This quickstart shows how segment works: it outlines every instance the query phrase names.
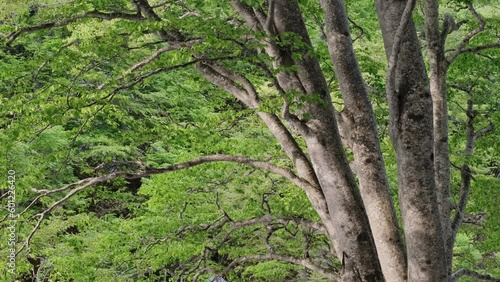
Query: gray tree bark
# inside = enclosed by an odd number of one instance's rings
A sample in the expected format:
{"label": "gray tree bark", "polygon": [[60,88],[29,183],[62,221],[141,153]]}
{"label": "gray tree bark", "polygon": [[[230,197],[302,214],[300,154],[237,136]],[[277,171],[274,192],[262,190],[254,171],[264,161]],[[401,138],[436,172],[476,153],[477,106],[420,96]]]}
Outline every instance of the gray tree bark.
{"label": "gray tree bark", "polygon": [[406,259],[393,204],[389,192],[389,187],[379,142],[374,113],[369,100],[364,81],[355,56],[349,29],[349,25],[344,2],[340,0],[324,0],[322,4],[325,14],[325,25],[329,51],[343,98],[344,102],[344,109],[341,114],[342,121],[346,131],[349,135],[345,137],[353,153],[359,181],[361,195],[366,209],[384,276],[387,281],[406,281]]}
{"label": "gray tree bark", "polygon": [[[436,26],[435,2],[428,2],[427,32],[431,51],[431,82],[430,86],[411,14],[414,2],[388,1],[379,0],[376,4],[389,63],[387,90],[390,113],[390,134],[397,155],[400,202],[404,225],[407,257],[404,250],[391,200],[373,112],[353,50],[344,3],[339,0],[323,0],[329,50],[346,107],[336,118],[324,77],[317,60],[312,54],[312,46],[297,1],[270,0],[268,13],[235,0],[231,4],[251,28],[269,35],[263,42],[267,53],[272,59],[274,68],[280,70],[274,78],[275,85],[284,98],[283,118],[304,137],[311,158],[310,162],[279,118],[272,113],[258,112],[260,117],[279,141],[283,149],[296,166],[299,176],[309,182],[315,189],[304,189],[328,230],[337,254],[343,265],[342,281],[377,281],[383,279],[391,281],[446,281],[449,277],[451,258],[446,256],[445,244],[449,227],[449,172],[447,146],[446,100],[442,98],[446,91],[445,84],[446,66],[439,37],[439,31]],[[259,108],[258,94],[248,80],[217,65],[199,64],[199,70],[207,79],[235,96],[251,108]],[[358,190],[354,176],[350,169],[341,143],[337,122],[341,123],[346,135],[344,139],[353,152],[360,186]],[[308,102],[296,113],[291,113],[287,93],[318,96],[323,102]],[[302,42],[300,49],[283,43],[291,33]]]}
{"label": "gray tree bark", "polygon": [[[447,275],[451,275],[452,245],[450,241],[451,231],[451,224],[450,217],[451,209],[450,188],[451,182],[448,137],[448,118],[447,99],[446,78],[448,65],[444,55],[444,38],[439,31],[439,1],[433,0],[426,0],[424,3],[425,31],[430,65],[430,92],[433,104],[433,129],[435,182],[437,194],[437,200],[440,216],[443,239],[445,243],[445,252]],[[445,33],[449,31],[444,30]]]}
{"label": "gray tree bark", "polygon": [[[300,50],[292,50],[292,46],[279,45],[270,38],[266,41],[266,51],[273,60],[274,69],[281,69],[276,78],[279,88],[284,92],[292,92],[304,95],[318,95],[324,103],[308,102],[301,111],[310,117],[301,119],[297,116],[289,112],[287,105],[289,101],[285,100],[284,117],[305,139],[315,174],[322,191],[325,197],[332,226],[331,238],[338,257],[342,263],[342,280],[347,281],[383,281],[382,274],[366,213],[353,175],[343,149],[327,84],[316,58],[311,54],[312,46],[297,1],[276,0],[270,2],[267,16],[261,11],[250,7],[239,1],[232,1],[233,5],[251,29],[264,31],[269,35],[282,40],[289,34],[295,34],[305,47]],[[292,57],[293,52],[300,54],[300,59]]]}
{"label": "gray tree bark", "polygon": [[393,79],[388,79],[387,94],[390,110],[390,135],[396,152],[398,168],[399,197],[405,232],[408,262],[408,281],[447,281],[448,279],[443,238],[435,184],[432,98],[429,92],[428,80],[419,42],[411,14],[405,13],[405,7],[413,5],[404,1],[386,0],[376,0],[377,12],[382,31],[387,58],[389,59],[389,71],[394,72],[388,74]]}

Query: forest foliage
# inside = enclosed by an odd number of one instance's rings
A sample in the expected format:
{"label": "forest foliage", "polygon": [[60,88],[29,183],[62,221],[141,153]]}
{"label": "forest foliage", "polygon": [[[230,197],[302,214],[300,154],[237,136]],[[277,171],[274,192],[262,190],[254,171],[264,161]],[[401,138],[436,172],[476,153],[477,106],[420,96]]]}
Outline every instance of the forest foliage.
{"label": "forest foliage", "polygon": [[[8,248],[7,209],[1,209],[0,270],[2,280],[29,281],[36,276],[39,281],[164,281],[168,278],[206,281],[214,275],[209,270],[223,271],[229,281],[326,281],[322,268],[339,272],[343,264],[329,252],[331,246],[317,215],[302,190],[280,176],[240,164],[214,162],[182,170],[150,175],[141,179],[122,177],[97,183],[70,195],[67,189],[58,193],[48,192],[87,178],[105,177],[113,173],[133,174],[146,168],[163,168],[208,155],[221,154],[243,156],[291,169],[292,165],[275,139],[251,109],[201,77],[194,66],[203,56],[237,69],[255,83],[263,98],[260,109],[280,114],[282,97],[263,78],[265,74],[258,64],[269,63],[269,57],[260,51],[259,34],[246,38],[248,32],[226,1],[149,1],[163,21],[136,20],[130,1],[83,0],[7,1],[0,4],[0,94],[0,150],[2,206],[7,206],[8,172],[15,171],[16,228],[17,244],[16,275],[10,275],[7,266]],[[498,211],[500,192],[500,93],[500,50],[495,48],[461,54],[452,64],[448,76],[449,120],[453,202],[457,203],[460,196],[460,166],[468,163],[473,175],[465,222],[458,235],[453,258],[453,270],[466,268],[500,278],[500,215]],[[398,204],[396,162],[388,131],[388,108],[385,96],[386,58],[373,2],[364,1],[346,1],[356,53],[373,105],[394,203]],[[323,18],[317,1],[299,1],[323,71],[327,76],[334,106],[341,111],[343,104],[322,32]],[[451,51],[478,24],[464,7],[465,1],[441,2],[442,17],[450,13],[459,28],[448,35],[446,48]],[[469,48],[499,41],[500,23],[499,1],[472,1],[487,25],[486,31],[471,39]],[[165,50],[150,60],[152,54],[163,47],[156,39],[159,30],[178,30],[193,39],[175,50]],[[472,154],[466,152],[468,123],[479,133]],[[413,15],[420,35],[423,31],[422,6],[418,3]],[[318,269],[306,269],[289,259],[307,259],[316,263]],[[291,108],[300,109],[301,103],[315,97],[298,95]],[[260,5],[260,1],[245,0],[250,5]],[[44,28],[32,29],[44,23],[54,23]],[[291,33],[288,44],[298,44]]]}

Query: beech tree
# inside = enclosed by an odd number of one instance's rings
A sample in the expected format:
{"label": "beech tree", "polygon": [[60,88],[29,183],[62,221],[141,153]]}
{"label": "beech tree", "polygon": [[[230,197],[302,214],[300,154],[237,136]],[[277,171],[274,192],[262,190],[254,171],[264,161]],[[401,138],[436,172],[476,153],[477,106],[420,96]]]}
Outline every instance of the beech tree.
{"label": "beech tree", "polygon": [[[28,72],[33,93],[65,84],[66,68],[58,68],[60,53],[70,61],[89,60],[69,86],[50,90],[65,94],[52,106],[53,116],[73,115],[84,116],[87,109],[100,109],[113,103],[120,94],[162,74],[184,69],[196,70],[198,75],[214,86],[232,95],[242,111],[257,116],[278,143],[292,165],[280,165],[273,162],[223,152],[203,155],[193,160],[162,167],[146,166],[136,158],[102,175],[93,175],[59,187],[32,190],[36,195],[20,213],[19,218],[41,199],[65,192],[38,213],[32,230],[24,240],[18,252],[27,251],[38,229],[51,213],[75,195],[93,186],[120,178],[134,180],[214,162],[234,162],[279,175],[301,188],[320,219],[320,226],[307,222],[299,222],[322,231],[331,242],[331,254],[338,258],[342,268],[337,272],[319,267],[305,259],[295,259],[274,253],[235,260],[219,273],[222,277],[235,266],[248,260],[279,260],[309,268],[332,280],[350,281],[455,281],[464,275],[491,281],[496,279],[467,269],[452,270],[453,249],[458,231],[464,219],[473,172],[465,162],[459,166],[462,187],[455,204],[452,200],[452,165],[450,161],[447,74],[454,61],[462,55],[494,50],[500,46],[499,38],[490,34],[485,19],[476,11],[473,1],[455,4],[471,14],[471,28],[446,51],[448,35],[466,28],[466,22],[456,22],[451,14],[440,13],[439,1],[433,0],[416,1],[376,0],[374,4],[382,35],[387,63],[385,89],[388,108],[388,130],[396,157],[397,169],[398,205],[394,205],[380,141],[380,127],[373,109],[373,101],[353,46],[352,27],[363,29],[349,18],[344,0],[301,1],[293,0],[274,0],[258,1],[234,0],[217,3],[210,1],[164,1],[133,0],[128,1],[76,1],[43,3],[33,2],[6,16],[2,26],[3,52],[29,57],[30,40],[52,42],[48,48],[53,55],[40,64],[33,64]],[[326,44],[340,96],[341,106],[337,107],[332,99],[333,88],[325,70],[316,37],[316,31]],[[474,113],[472,100],[468,103],[467,154],[473,154],[475,139],[495,130],[493,123],[477,131],[473,126]],[[423,28],[419,35],[413,16],[416,4],[422,6]],[[248,222],[235,223],[232,228],[237,229],[245,224],[286,221],[267,217]],[[12,123],[31,110],[12,109],[9,118]],[[485,34],[488,41],[472,45],[471,39]],[[190,277],[197,280],[208,268]],[[498,52],[492,53],[491,58],[498,60]],[[102,50],[110,55],[99,58]],[[473,89],[455,86],[467,92]]]}

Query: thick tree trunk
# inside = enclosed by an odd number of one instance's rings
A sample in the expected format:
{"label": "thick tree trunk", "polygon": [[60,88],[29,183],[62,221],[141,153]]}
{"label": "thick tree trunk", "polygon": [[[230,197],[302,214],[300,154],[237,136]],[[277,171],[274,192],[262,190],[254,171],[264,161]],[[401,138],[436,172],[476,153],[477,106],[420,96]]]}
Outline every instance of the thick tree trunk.
{"label": "thick tree trunk", "polygon": [[[394,70],[394,79],[388,81],[387,90],[390,111],[391,137],[397,155],[400,206],[403,218],[407,249],[408,261],[408,281],[444,281],[448,279],[443,239],[434,178],[433,127],[432,99],[429,92],[428,80],[414,24],[411,18],[401,20],[405,10],[406,1],[386,0],[376,0],[377,13],[382,30],[386,54],[389,59],[389,71]],[[407,23],[401,33],[396,32],[402,21]],[[400,53],[391,54],[396,49],[392,46],[400,47]],[[392,56],[397,56],[396,60],[392,60]],[[397,65],[391,67],[396,61]]]}
{"label": "thick tree trunk", "polygon": [[293,60],[291,54],[286,54],[288,50],[281,50],[281,57],[276,58],[279,67],[296,67],[296,71],[282,71],[278,76],[278,80],[282,88],[286,91],[295,91],[307,95],[317,95],[326,103],[310,102],[305,106],[304,111],[312,117],[306,121],[294,120],[295,124],[305,139],[316,175],[324,192],[332,220],[335,233],[332,240],[338,256],[343,265],[342,276],[343,281],[383,281],[382,275],[366,214],[355,180],[343,150],[327,85],[317,60],[312,54],[312,47],[297,1],[281,0],[276,0],[274,4],[274,25],[278,34],[296,34],[306,47],[299,51],[301,55],[300,59]]}
{"label": "thick tree trunk", "polygon": [[369,100],[363,79],[353,49],[345,6],[343,0],[323,0],[322,4],[325,14],[325,22],[329,51],[344,100],[344,110],[340,114],[349,136],[345,136],[353,153],[359,181],[361,195],[366,209],[385,280],[397,282],[406,281],[407,272],[406,261],[403,245],[392,201],[390,195],[383,157],[381,152],[375,120],[375,116]]}

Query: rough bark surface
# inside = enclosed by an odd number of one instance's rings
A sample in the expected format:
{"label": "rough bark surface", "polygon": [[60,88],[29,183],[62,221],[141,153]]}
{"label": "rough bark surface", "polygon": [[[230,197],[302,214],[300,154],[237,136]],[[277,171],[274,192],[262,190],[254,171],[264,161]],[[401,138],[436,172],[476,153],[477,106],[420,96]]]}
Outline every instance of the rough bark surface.
{"label": "rough bark surface", "polygon": [[447,97],[446,83],[447,63],[444,54],[444,40],[439,31],[439,1],[435,0],[426,0],[424,3],[425,25],[425,31],[428,49],[428,54],[430,65],[430,89],[433,105],[433,123],[434,155],[435,182],[437,194],[437,199],[442,229],[442,234],[445,244],[447,274],[451,275],[452,248],[448,240],[451,234],[451,229],[450,214],[451,210],[450,189],[450,173],[449,156],[448,133],[448,120]]}
{"label": "rough bark surface", "polygon": [[353,153],[359,181],[360,190],[370,223],[384,276],[387,281],[406,281],[406,260],[401,237],[392,201],[389,192],[389,188],[383,159],[378,138],[378,134],[375,121],[375,117],[357,61],[354,53],[345,6],[343,0],[324,0],[322,4],[325,14],[325,25],[330,56],[333,62],[337,78],[344,101],[344,109],[341,114],[344,126],[349,134],[346,138]]}
{"label": "rough bark surface", "polygon": [[[411,18],[401,20],[406,5],[406,1],[377,0],[376,5],[378,16],[382,31],[387,58],[391,58],[394,42],[400,41],[400,54],[394,54],[397,58],[397,65],[393,66],[395,71],[394,85],[389,85],[387,95],[390,109],[391,137],[397,155],[398,171],[399,197],[404,226],[406,240],[408,261],[408,281],[447,281],[444,246],[434,181],[433,124],[432,100],[429,91],[427,75],[414,23]],[[401,22],[407,20],[407,24],[402,34],[396,33]]]}
{"label": "rough bark surface", "polygon": [[301,121],[299,128],[306,142],[315,172],[324,192],[334,227],[335,234],[332,240],[338,256],[343,265],[342,276],[343,281],[382,281],[382,275],[371,233],[362,201],[343,149],[328,88],[317,59],[311,55],[312,45],[308,36],[297,1],[276,0],[274,6],[274,24],[278,34],[296,34],[308,49],[301,50],[301,59],[293,60],[286,50],[281,50],[281,56],[276,58],[278,66],[287,67],[295,66],[297,70],[293,72],[289,71],[282,71],[278,76],[278,80],[282,88],[286,91],[295,91],[307,95],[319,95],[325,103],[309,103],[304,110],[312,117],[306,121]]}

